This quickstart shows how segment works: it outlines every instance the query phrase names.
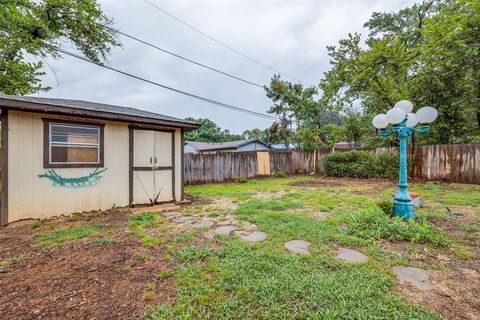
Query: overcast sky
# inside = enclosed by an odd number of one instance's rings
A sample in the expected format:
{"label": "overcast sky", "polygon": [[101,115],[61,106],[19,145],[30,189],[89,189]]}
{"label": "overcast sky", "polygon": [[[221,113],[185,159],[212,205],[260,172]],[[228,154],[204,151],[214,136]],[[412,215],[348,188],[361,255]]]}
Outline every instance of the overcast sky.
{"label": "overcast sky", "polygon": [[[408,0],[282,1],[166,1],[150,0],[158,6],[226,44],[278,70],[312,84],[317,84],[329,67],[326,46],[335,44],[350,32],[368,33],[362,26],[374,11],[391,12],[412,5],[415,1]],[[67,56],[62,60],[47,59],[57,75],[58,84],[52,71],[46,68],[47,75],[43,83],[51,86],[53,90],[39,95],[51,97],[86,100],[138,108],[182,118],[187,116],[209,118],[222,127],[234,133],[240,133],[247,129],[269,127],[271,121],[225,109],[177,94],[149,84],[138,81]],[[163,48],[237,76],[262,84],[268,83],[273,72],[219,45],[175,20],[141,0],[106,0],[100,2],[105,14],[114,20],[114,27]],[[108,60],[108,65],[163,84],[212,99],[259,112],[265,113],[270,106],[270,100],[265,97],[264,90],[226,77],[168,55],[129,39],[119,36],[124,48],[115,48]]]}

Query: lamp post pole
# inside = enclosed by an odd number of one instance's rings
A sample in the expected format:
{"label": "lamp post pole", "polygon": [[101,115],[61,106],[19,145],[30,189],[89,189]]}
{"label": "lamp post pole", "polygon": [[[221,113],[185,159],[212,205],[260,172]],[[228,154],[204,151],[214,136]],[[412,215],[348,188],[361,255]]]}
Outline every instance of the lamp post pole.
{"label": "lamp post pole", "polygon": [[[421,108],[416,114],[412,113],[413,104],[406,99],[397,103],[386,115],[382,114],[377,115],[373,120],[374,126],[380,129],[380,135],[386,137],[393,135],[399,138],[400,144],[399,157],[400,157],[398,190],[394,197],[394,215],[401,218],[410,219],[415,218],[414,208],[411,197],[408,192],[407,151],[407,139],[413,132],[426,133],[429,129],[428,123],[432,122],[437,117],[438,113],[434,108],[428,107]],[[386,129],[389,123],[393,125],[391,129]],[[421,127],[415,128],[420,119]]]}

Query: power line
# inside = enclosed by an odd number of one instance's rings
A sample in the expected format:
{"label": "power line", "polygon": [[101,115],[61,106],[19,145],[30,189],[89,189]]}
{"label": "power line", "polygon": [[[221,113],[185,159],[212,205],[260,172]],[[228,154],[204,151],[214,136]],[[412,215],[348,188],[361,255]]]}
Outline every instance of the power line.
{"label": "power line", "polygon": [[262,88],[264,87],[260,84],[241,78],[228,73],[209,66],[195,61],[182,56],[162,48],[143,40],[116,29],[106,26],[105,28],[129,38],[136,41],[173,56],[186,61],[213,71],[234,79],[238,80],[251,85]]}
{"label": "power line", "polygon": [[278,120],[278,118],[273,116],[253,111],[243,108],[224,103],[200,96],[181,90],[158,83],[129,73],[112,67],[101,64],[79,55],[59,48],[55,48],[55,50],[62,53],[67,55],[90,63],[101,67],[124,75],[153,85],[158,86],[171,91],[193,98],[225,108],[255,116],[261,117],[265,119],[272,120]]}
{"label": "power line", "polygon": [[262,62],[243,53],[224,43],[220,41],[191,25],[156,5],[148,0],[143,0],[148,4],[181,23],[193,30],[201,34],[209,39],[226,48],[242,56],[247,59],[264,67],[270,70],[299,82],[303,83],[307,85],[313,86],[313,85],[305,82],[297,78],[282,72],[274,68],[269,66]]}

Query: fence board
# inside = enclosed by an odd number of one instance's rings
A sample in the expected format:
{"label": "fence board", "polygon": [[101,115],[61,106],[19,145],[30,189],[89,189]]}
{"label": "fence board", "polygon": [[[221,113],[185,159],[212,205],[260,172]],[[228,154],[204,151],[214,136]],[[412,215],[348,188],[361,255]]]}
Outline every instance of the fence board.
{"label": "fence board", "polygon": [[[464,145],[440,145],[418,146],[408,151],[413,161],[413,177],[428,180],[440,180],[452,182],[480,184],[480,144],[466,144]],[[213,182],[232,181],[241,177],[252,178],[260,175],[264,171],[258,169],[257,152],[244,152],[240,153],[196,154],[189,153],[185,154],[184,179],[186,184],[195,184]],[[283,151],[270,151],[268,156],[270,163],[270,175],[280,171],[292,174],[306,174],[315,171],[319,174],[323,174],[323,157],[332,151],[331,147],[317,150],[315,157],[312,151],[297,150]],[[388,152],[398,152],[398,148],[379,148],[368,150],[375,153]]]}

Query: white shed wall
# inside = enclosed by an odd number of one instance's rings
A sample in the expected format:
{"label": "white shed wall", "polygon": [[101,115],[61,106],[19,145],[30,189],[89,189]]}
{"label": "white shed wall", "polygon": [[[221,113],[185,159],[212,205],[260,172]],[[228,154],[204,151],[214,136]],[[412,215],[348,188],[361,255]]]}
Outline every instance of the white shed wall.
{"label": "white shed wall", "polygon": [[[104,134],[104,168],[108,169],[101,174],[102,178],[95,184],[75,187],[55,186],[49,178],[41,178],[37,175],[46,173],[49,169],[43,169],[43,123],[42,118],[61,119],[75,121],[82,121],[78,118],[54,116],[43,114],[9,111],[8,172],[8,222],[30,218],[41,218],[95,210],[106,210],[116,206],[129,206],[129,132],[127,123],[90,120],[85,121],[105,123]],[[175,195],[177,201],[181,200],[181,130],[176,128],[175,137]],[[55,172],[65,178],[76,178],[89,175],[96,168],[55,168]]]}

